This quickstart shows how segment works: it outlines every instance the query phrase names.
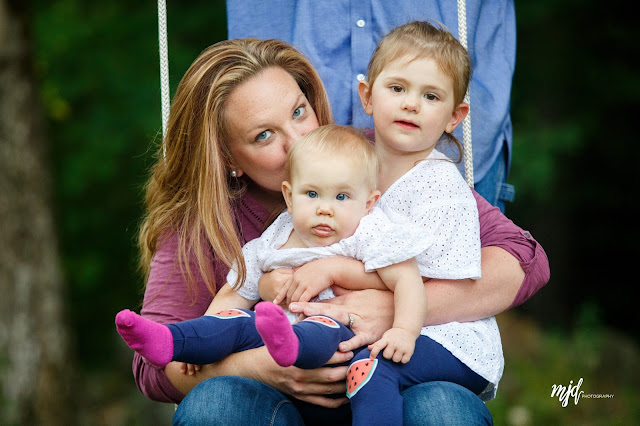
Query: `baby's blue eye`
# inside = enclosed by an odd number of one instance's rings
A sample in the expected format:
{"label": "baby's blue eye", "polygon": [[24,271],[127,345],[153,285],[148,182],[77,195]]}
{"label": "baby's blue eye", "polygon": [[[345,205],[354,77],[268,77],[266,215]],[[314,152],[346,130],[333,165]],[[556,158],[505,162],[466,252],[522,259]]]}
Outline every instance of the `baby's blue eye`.
{"label": "baby's blue eye", "polygon": [[317,198],[318,195],[317,192],[313,191],[308,191],[307,194],[310,198]]}
{"label": "baby's blue eye", "polygon": [[342,201],[346,200],[349,197],[346,194],[342,193],[341,193],[336,196],[336,198],[337,200]]}

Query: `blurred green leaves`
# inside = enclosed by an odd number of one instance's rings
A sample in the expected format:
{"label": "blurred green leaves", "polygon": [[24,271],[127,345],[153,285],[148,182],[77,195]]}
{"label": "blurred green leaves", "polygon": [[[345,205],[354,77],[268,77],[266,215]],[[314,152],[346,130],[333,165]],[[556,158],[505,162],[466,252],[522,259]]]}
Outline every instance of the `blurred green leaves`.
{"label": "blurred green leaves", "polygon": [[[160,124],[159,65],[156,2],[87,2],[76,0],[34,1],[31,7],[35,52],[35,66],[40,76],[41,96],[49,121],[49,136],[54,167],[55,195],[65,274],[72,303],[70,313],[79,344],[80,359],[99,368],[101,359],[107,361],[115,348],[104,336],[113,332],[113,315],[120,307],[138,308],[143,281],[137,270],[137,250],[135,244],[143,199],[142,187],[159,140]],[[181,76],[199,52],[207,46],[226,37],[226,19],[223,1],[195,1],[187,5],[168,1],[168,21],[171,85],[174,90]]]}

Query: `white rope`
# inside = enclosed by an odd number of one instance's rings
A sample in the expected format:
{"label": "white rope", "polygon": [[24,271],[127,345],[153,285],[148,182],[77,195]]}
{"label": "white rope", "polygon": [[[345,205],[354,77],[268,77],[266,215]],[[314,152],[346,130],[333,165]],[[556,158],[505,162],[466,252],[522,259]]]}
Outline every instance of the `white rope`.
{"label": "white rope", "polygon": [[166,134],[170,108],[170,97],[169,76],[167,30],[166,0],[158,0],[158,23],[159,45],[160,67],[161,108],[162,120],[163,142],[163,158],[166,154],[166,149],[164,141],[164,138]]}
{"label": "white rope", "polygon": [[[471,108],[469,108],[469,112],[463,121],[463,153],[465,172],[465,179],[469,186],[473,188],[474,184],[473,165],[472,140],[471,133]],[[458,26],[459,40],[463,47],[468,51],[467,40],[466,6],[466,0],[457,0],[458,12]],[[471,107],[470,100],[470,85],[463,101]]]}

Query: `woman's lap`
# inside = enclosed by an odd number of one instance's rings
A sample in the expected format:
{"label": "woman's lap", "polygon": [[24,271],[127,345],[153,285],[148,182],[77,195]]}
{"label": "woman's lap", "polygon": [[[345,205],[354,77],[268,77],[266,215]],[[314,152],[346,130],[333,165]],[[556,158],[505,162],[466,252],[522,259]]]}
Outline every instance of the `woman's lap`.
{"label": "woman's lap", "polygon": [[188,393],[178,407],[173,417],[173,424],[194,426],[203,425],[304,425],[302,418],[290,400],[273,388],[260,382],[240,377],[223,376],[210,379],[201,383]]}
{"label": "woman's lap", "polygon": [[[307,424],[350,424],[348,405],[335,410],[325,409],[298,402],[294,403],[281,393],[269,386],[254,380],[238,377],[225,376],[209,379],[199,384],[187,395],[177,409],[173,419],[173,425],[281,425],[292,426],[306,424],[301,415],[302,412]],[[403,392],[405,425],[453,424],[476,425],[492,424],[491,415],[483,402],[475,395],[464,387],[448,382],[430,382],[411,387]]]}

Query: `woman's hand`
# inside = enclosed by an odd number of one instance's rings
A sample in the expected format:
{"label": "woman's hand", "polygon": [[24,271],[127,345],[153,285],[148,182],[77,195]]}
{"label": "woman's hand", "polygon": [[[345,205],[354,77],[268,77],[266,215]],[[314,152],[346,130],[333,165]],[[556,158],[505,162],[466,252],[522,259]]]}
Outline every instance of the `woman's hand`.
{"label": "woman's hand", "polygon": [[327,315],[348,326],[350,321],[349,314],[354,318],[351,328],[355,335],[352,339],[340,343],[339,350],[343,352],[353,351],[358,348],[375,342],[381,338],[384,332],[392,327],[394,315],[394,308],[393,293],[389,291],[373,290],[366,290],[352,291],[327,301],[313,303],[307,302],[294,302],[289,307],[289,311],[307,316],[318,315]]}
{"label": "woman's hand", "polygon": [[[305,370],[294,367],[278,367],[264,346],[259,348],[235,353],[218,362],[201,366],[200,370],[191,375],[182,370],[184,363],[172,362],[165,367],[165,372],[174,386],[185,395],[199,383],[211,377],[223,376],[235,376],[244,377],[260,381],[284,393],[306,402],[330,408],[334,408],[349,402],[346,398],[333,399],[326,396],[332,394],[344,394],[346,390],[346,380],[347,366],[333,367],[326,367],[310,370]],[[334,364],[346,362],[353,357],[353,352],[336,352],[327,364]]]}
{"label": "woman's hand", "polygon": [[[346,390],[346,380],[347,366],[333,367],[323,367],[311,370],[306,370],[293,367],[280,367],[272,359],[265,347],[247,351],[251,355],[245,359],[255,368],[245,376],[258,380],[273,387],[281,392],[292,396],[302,401],[330,408],[335,408],[348,402],[346,397],[337,399],[326,397],[330,394],[344,394]],[[352,358],[352,352],[346,353],[337,352],[330,360],[329,364],[344,362]]]}

